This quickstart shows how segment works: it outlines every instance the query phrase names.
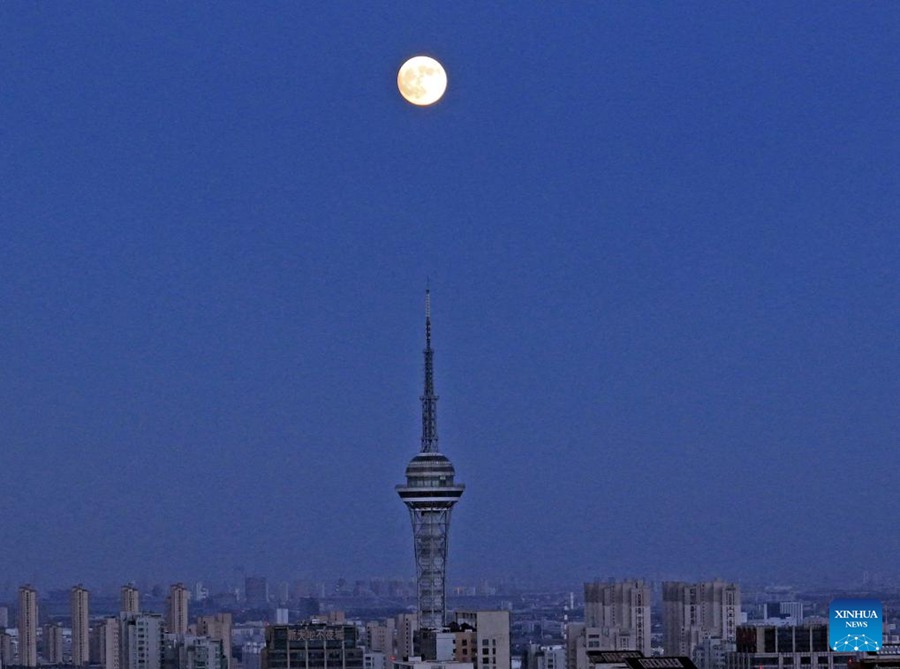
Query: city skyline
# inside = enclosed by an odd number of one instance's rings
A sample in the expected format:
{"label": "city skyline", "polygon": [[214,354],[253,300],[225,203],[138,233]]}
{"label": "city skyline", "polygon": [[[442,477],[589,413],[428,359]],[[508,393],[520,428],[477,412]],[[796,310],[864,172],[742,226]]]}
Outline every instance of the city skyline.
{"label": "city skyline", "polygon": [[[247,576],[244,599],[204,598],[198,585],[198,600],[190,605],[183,583],[171,584],[165,601],[166,615],[139,605],[133,584],[122,585],[117,596],[102,596],[79,585],[41,599],[29,584],[18,588],[17,627],[9,629],[9,607],[0,606],[0,661],[5,666],[88,666],[109,669],[281,669],[301,665],[322,669],[337,664],[351,668],[413,669],[425,662],[456,662],[453,669],[586,669],[631,658],[649,658],[649,663],[628,664],[634,669],[677,665],[686,669],[735,669],[739,667],[799,665],[825,669],[900,662],[897,614],[900,589],[883,592],[885,599],[835,599],[825,591],[805,592],[774,584],[742,594],[740,585],[723,581],[647,583],[639,580],[585,582],[579,592],[497,593],[456,603],[450,622],[439,629],[422,628],[416,614],[395,600],[391,606],[374,608],[363,599],[321,602],[322,607],[288,597],[279,585],[277,598],[270,597],[265,577]],[[882,651],[877,657],[865,648],[828,648],[847,628],[831,629],[837,611],[839,620],[880,619],[868,639]],[[321,655],[322,641],[335,641],[329,649],[337,653],[341,644],[347,655]],[[79,664],[78,632],[87,633],[81,648],[90,651]],[[72,608],[63,615],[67,598]],[[259,608],[267,600],[268,612]],[[158,599],[162,593],[146,593]]]}
{"label": "city skyline", "polygon": [[[506,8],[470,3],[426,7],[401,1],[387,7],[39,5],[0,3],[0,454],[0,544],[11,547],[0,578],[39,586],[233,578],[237,568],[278,578],[411,574],[408,520],[392,488],[419,438],[421,292],[430,276],[441,343],[441,428],[467,492],[455,515],[448,584],[483,578],[589,580],[597,577],[854,580],[865,570],[890,574],[900,538],[884,524],[895,501],[891,473],[900,460],[900,349],[900,272],[900,86],[896,47],[900,10],[894,4],[783,4],[665,6],[606,3],[558,9],[533,1]],[[397,70],[408,56],[432,54],[447,68],[448,90],[434,107],[413,108],[396,91]]]}

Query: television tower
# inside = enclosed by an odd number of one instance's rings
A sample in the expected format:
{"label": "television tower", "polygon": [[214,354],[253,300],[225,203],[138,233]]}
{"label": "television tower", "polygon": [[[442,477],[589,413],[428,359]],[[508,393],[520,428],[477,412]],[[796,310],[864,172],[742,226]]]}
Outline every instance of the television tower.
{"label": "television tower", "polygon": [[436,403],[438,398],[434,392],[433,355],[431,343],[430,292],[426,289],[426,316],[425,323],[426,345],[424,351],[425,369],[424,392],[420,399],[422,403],[422,431],[420,452],[412,458],[406,469],[406,484],[396,485],[396,491],[409,510],[412,523],[417,576],[419,628],[438,629],[444,626],[446,611],[446,565],[448,545],[448,534],[451,510],[464,491],[464,485],[454,482],[455,469],[449,459],[438,451],[438,440],[436,422]]}

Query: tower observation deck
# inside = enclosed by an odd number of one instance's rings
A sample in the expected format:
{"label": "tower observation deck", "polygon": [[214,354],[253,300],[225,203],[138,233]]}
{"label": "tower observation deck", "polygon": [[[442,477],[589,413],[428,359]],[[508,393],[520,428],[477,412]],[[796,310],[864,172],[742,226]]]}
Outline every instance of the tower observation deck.
{"label": "tower observation deck", "polygon": [[426,290],[426,345],[424,350],[425,366],[424,392],[420,399],[422,403],[422,432],[420,452],[412,458],[406,469],[406,483],[395,487],[409,511],[412,524],[415,556],[419,623],[420,628],[439,629],[444,625],[446,614],[446,569],[449,524],[452,509],[463,493],[465,486],[454,482],[455,470],[449,459],[439,452],[436,422],[436,404],[438,397],[434,394],[433,353],[431,341],[430,293]]}

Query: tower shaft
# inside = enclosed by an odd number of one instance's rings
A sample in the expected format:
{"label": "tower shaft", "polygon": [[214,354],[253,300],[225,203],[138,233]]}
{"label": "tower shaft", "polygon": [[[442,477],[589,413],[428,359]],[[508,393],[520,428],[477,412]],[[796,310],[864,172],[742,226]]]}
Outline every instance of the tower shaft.
{"label": "tower shaft", "polygon": [[446,566],[450,517],[450,507],[443,509],[420,509],[409,507],[413,530],[417,575],[416,579],[419,617],[419,624],[421,628],[439,629],[444,625],[446,614]]}

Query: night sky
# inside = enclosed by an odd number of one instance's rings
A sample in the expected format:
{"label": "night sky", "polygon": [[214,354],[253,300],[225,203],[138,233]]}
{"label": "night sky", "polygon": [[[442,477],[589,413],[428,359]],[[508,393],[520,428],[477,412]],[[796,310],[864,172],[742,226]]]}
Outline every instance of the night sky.
{"label": "night sky", "polygon": [[[858,580],[863,570],[896,574],[900,392],[900,3],[399,2],[382,3],[0,3],[0,580],[44,587],[129,580],[228,579],[237,567],[272,578],[413,577],[412,529],[394,488],[418,446],[426,281],[431,280],[440,443],[467,487],[450,526],[450,584],[500,576],[570,582],[609,576]],[[395,72],[406,58],[423,52],[441,60],[450,78],[446,96],[434,107],[415,108],[398,96]]]}

